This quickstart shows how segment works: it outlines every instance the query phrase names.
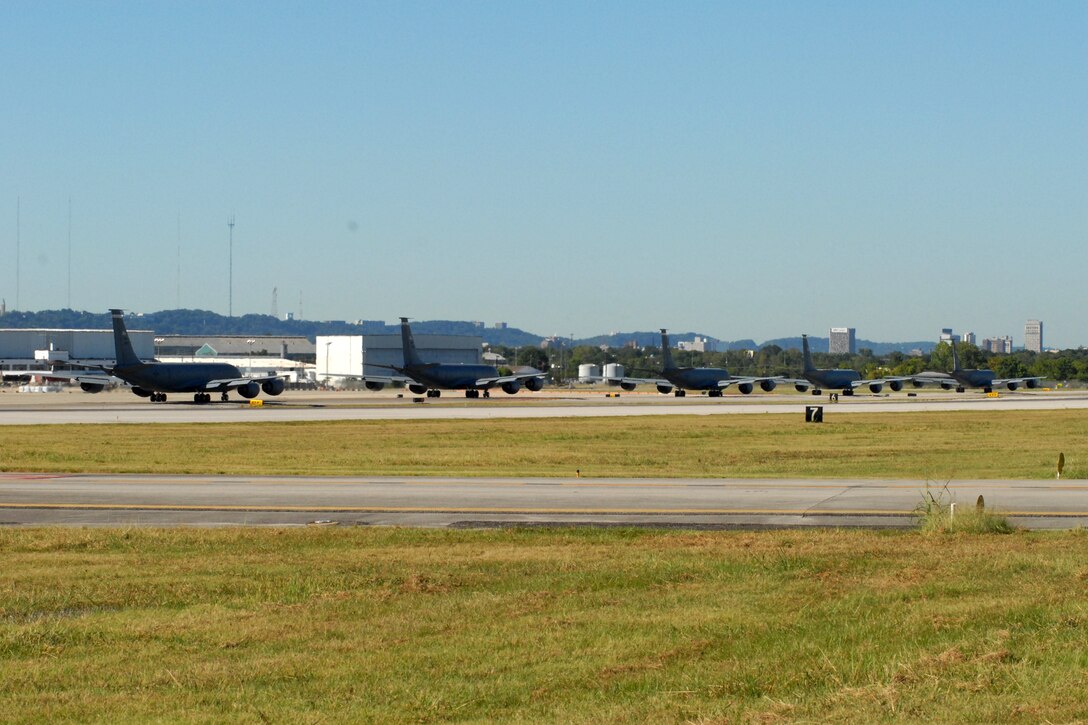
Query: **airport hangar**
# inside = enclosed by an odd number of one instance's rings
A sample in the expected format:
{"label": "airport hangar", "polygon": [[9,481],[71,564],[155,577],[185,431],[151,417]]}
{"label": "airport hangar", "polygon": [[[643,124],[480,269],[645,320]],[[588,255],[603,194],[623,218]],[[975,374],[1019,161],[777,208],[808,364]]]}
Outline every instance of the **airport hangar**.
{"label": "airport hangar", "polygon": [[[399,374],[388,366],[404,366],[404,360],[401,335],[397,334],[316,336],[316,351],[316,380],[340,386],[347,377],[387,377]],[[481,364],[483,360],[483,339],[478,336],[468,335],[414,334],[413,338],[420,357],[426,362],[458,364]]]}

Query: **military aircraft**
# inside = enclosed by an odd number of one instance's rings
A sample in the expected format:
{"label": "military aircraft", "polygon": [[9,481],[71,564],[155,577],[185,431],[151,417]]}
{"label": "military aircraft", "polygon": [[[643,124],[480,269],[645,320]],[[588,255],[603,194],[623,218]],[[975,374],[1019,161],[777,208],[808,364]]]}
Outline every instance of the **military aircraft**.
{"label": "military aircraft", "polygon": [[955,342],[951,342],[953,369],[951,373],[935,372],[921,373],[911,378],[917,388],[929,383],[939,385],[946,390],[954,389],[962,394],[967,387],[980,388],[986,393],[991,393],[995,387],[1005,386],[1009,391],[1015,391],[1022,385],[1030,389],[1038,388],[1043,378],[1039,377],[1023,377],[998,379],[994,371],[987,369],[965,369],[960,367]]}
{"label": "military aircraft", "polygon": [[610,384],[617,385],[628,391],[633,390],[639,384],[654,384],[660,393],[668,395],[671,391],[676,397],[686,397],[686,390],[707,391],[710,397],[720,397],[724,389],[735,384],[741,393],[750,395],[757,383],[763,391],[769,392],[774,390],[781,377],[731,376],[725,368],[711,368],[677,367],[673,360],[667,330],[663,328],[660,332],[663,361],[663,367],[660,378],[641,378],[627,377],[606,379]]}
{"label": "military aircraft", "polygon": [[133,393],[141,397],[149,398],[151,402],[166,402],[168,393],[193,393],[195,403],[207,403],[211,401],[211,393],[219,392],[223,401],[228,401],[228,391],[235,390],[245,399],[255,398],[262,390],[268,395],[275,396],[283,392],[285,385],[282,377],[274,375],[259,377],[244,377],[236,366],[224,363],[187,362],[173,363],[140,360],[134,350],[125,325],[121,309],[111,309],[115,347],[116,363],[113,367],[74,363],[80,367],[101,372],[69,374],[69,379],[76,380],[85,392],[99,392],[110,384],[111,376],[130,385]]}
{"label": "military aircraft", "polygon": [[441,397],[441,390],[464,390],[467,398],[490,397],[490,388],[498,387],[508,394],[516,394],[522,386],[531,391],[539,391],[543,388],[545,373],[539,372],[501,376],[495,366],[479,364],[425,363],[419,356],[407,318],[400,319],[404,365],[398,366],[367,363],[373,367],[388,368],[400,374],[396,376],[362,376],[367,389],[377,390],[393,382],[404,382],[412,393],[419,395],[426,393],[427,397]]}
{"label": "military aircraft", "polygon": [[911,376],[865,380],[858,371],[847,369],[820,369],[815,367],[812,360],[807,335],[802,335],[803,371],[801,380],[789,380],[799,392],[804,392],[811,387],[813,396],[822,394],[822,388],[841,390],[843,395],[852,396],[856,387],[867,386],[872,393],[880,393],[886,383],[892,391],[901,391],[905,382],[912,380]]}

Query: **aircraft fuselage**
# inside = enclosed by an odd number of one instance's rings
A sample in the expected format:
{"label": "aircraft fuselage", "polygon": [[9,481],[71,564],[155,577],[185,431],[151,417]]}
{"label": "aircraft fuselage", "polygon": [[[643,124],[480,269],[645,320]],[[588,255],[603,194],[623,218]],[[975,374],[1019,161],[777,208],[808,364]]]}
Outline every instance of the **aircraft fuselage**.
{"label": "aircraft fuselage", "polygon": [[129,365],[112,369],[111,373],[135,388],[139,388],[151,392],[176,393],[203,392],[207,390],[207,383],[216,380],[230,380],[242,377],[241,372],[235,366],[224,363],[162,363],[151,362],[135,365]]}
{"label": "aircraft fuselage", "polygon": [[452,390],[473,389],[486,389],[493,386],[480,386],[475,383],[482,378],[492,378],[499,377],[497,369],[491,365],[464,364],[453,365],[436,363],[428,364],[407,366],[402,370],[405,374],[427,388]]}
{"label": "aircraft fuselage", "polygon": [[811,370],[803,373],[803,377],[818,388],[837,389],[847,390],[853,388],[852,383],[862,379],[860,374],[856,371],[847,369],[825,369],[823,370]]}
{"label": "aircraft fuselage", "polygon": [[721,387],[720,382],[729,379],[729,374],[727,370],[719,368],[701,368],[683,367],[681,368],[667,368],[661,372],[662,377],[676,387],[681,389],[696,390],[716,390]]}

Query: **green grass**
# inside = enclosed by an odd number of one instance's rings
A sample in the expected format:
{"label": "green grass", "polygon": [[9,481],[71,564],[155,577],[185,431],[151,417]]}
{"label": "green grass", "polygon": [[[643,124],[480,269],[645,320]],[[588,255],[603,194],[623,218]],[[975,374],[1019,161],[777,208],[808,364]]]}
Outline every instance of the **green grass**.
{"label": "green grass", "polygon": [[1087,719],[1088,538],[1078,532],[995,536],[844,531],[733,533],[687,533],[619,530],[414,531],[323,528],[319,529],[141,530],[20,529],[0,531],[0,710],[5,721],[149,722],[717,722],[844,721],[1065,722]]}
{"label": "green grass", "polygon": [[688,477],[871,477],[944,480],[974,478],[1052,479],[1059,452],[1064,452],[1069,472],[1088,469],[1088,411],[999,411],[837,415],[832,409],[823,425],[805,424],[801,413],[790,414],[491,420],[487,421],[356,421],[309,423],[4,426],[0,470],[54,472],[160,472],[224,474],[547,476],[587,476]]}

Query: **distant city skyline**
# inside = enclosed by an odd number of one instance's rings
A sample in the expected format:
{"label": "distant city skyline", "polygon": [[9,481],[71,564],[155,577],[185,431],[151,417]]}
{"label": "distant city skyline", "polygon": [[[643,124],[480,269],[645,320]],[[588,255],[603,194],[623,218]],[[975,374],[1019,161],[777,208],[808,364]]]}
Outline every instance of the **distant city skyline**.
{"label": "distant city skyline", "polygon": [[1088,245],[1088,3],[872,4],[518,3],[178,4],[61,1],[7,5],[0,12],[0,58],[9,110],[0,120],[0,295],[11,309],[203,308],[236,315],[280,309],[312,319],[499,319],[539,334],[585,337],[613,329],[691,329],[724,340],[813,336],[845,321],[865,339],[926,340],[945,325],[987,337],[1021,334],[1027,319],[1045,319],[1047,348],[1088,344],[1080,312]]}

